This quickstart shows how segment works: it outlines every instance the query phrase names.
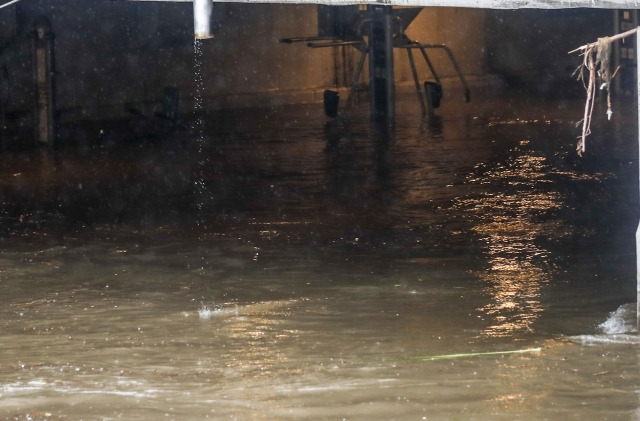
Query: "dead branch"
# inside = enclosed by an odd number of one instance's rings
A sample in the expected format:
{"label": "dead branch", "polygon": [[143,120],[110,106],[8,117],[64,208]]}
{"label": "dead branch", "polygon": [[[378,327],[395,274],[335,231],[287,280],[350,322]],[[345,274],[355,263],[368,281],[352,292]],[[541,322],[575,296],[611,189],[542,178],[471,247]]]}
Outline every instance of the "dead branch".
{"label": "dead branch", "polygon": [[[600,90],[607,89],[607,116],[610,121],[613,113],[611,103],[611,96],[610,87],[611,79],[618,73],[619,67],[612,73],[610,67],[611,44],[615,41],[620,40],[635,34],[640,30],[640,27],[622,33],[609,37],[598,38],[597,42],[587,44],[569,52],[572,53],[582,51],[583,61],[573,74],[578,74],[577,79],[582,81],[587,91],[584,114],[582,122],[582,132],[577,145],[577,151],[580,157],[585,150],[586,138],[591,132],[590,128],[595,100],[597,75],[601,80]],[[589,73],[588,81],[585,81],[585,68]]]}
{"label": "dead branch", "polygon": [[[637,27],[622,33],[613,36],[607,37],[609,38],[611,42],[617,41],[628,37],[634,34],[640,30],[640,27]],[[586,44],[575,49],[569,52],[569,54],[575,53],[576,52],[585,50],[590,47],[593,47],[597,45],[597,41],[592,43]]]}

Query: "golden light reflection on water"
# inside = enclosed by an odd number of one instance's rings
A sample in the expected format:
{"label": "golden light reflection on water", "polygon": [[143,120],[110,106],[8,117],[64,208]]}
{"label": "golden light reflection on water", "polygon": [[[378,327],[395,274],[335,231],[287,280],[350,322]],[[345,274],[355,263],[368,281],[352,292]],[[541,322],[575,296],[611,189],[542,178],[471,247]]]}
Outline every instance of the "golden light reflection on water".
{"label": "golden light reflection on water", "polygon": [[498,385],[497,392],[485,401],[490,405],[494,413],[510,413],[513,419],[530,419],[532,414],[540,414],[551,393],[548,384],[548,372],[558,373],[557,367],[551,366],[551,372],[548,358],[552,355],[559,358],[552,358],[553,365],[562,360],[561,355],[566,351],[567,340],[562,338],[544,339],[540,345],[542,350],[540,354],[522,354],[517,357],[497,360],[491,375],[491,381]]}
{"label": "golden light reflection on water", "polygon": [[276,374],[279,366],[287,361],[287,353],[281,350],[286,347],[287,341],[294,340],[300,333],[295,330],[283,329],[281,325],[282,318],[291,314],[289,306],[296,301],[284,300],[257,303],[247,306],[241,306],[233,311],[237,312],[231,315],[225,336],[229,337],[229,344],[225,344],[226,351],[225,353],[226,367],[251,378],[256,375],[262,376]]}
{"label": "golden light reflection on water", "polygon": [[532,326],[535,321],[544,310],[544,306],[540,303],[541,286],[548,281],[548,276],[541,270],[526,262],[505,264],[505,259],[498,258],[489,262],[494,266],[481,278],[487,285],[483,291],[491,296],[491,301],[479,309],[493,323],[484,329],[483,335],[495,337],[507,336],[515,332],[532,331]]}
{"label": "golden light reflection on water", "polygon": [[[471,180],[472,183],[504,183],[510,191],[461,201],[462,205],[470,212],[477,214],[474,220],[481,221],[472,228],[486,245],[487,268],[476,273],[484,284],[483,291],[491,300],[477,309],[489,324],[480,335],[494,337],[509,336],[517,332],[531,332],[535,322],[545,310],[541,298],[542,288],[550,279],[548,260],[549,252],[535,243],[539,237],[553,237],[558,235],[557,224],[553,220],[537,221],[537,216],[561,206],[562,199],[558,193],[537,187],[552,182],[546,178],[549,174],[546,158],[523,154]],[[517,191],[510,192],[512,186],[518,186]]]}

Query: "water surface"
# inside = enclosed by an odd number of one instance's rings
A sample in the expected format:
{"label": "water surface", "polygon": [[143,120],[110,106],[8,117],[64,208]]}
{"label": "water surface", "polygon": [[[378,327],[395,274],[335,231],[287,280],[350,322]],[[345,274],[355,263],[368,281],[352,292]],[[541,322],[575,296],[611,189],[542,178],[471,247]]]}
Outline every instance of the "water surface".
{"label": "water surface", "polygon": [[574,146],[581,101],[529,100],[521,96],[478,99],[467,105],[447,97],[437,118],[421,119],[414,97],[402,98],[394,131],[382,133],[368,123],[366,106],[358,110],[345,125],[326,124],[318,105],[212,113],[202,116],[205,126],[152,137],[129,137],[116,131],[107,141],[66,147],[54,154],[9,153],[2,156],[0,183],[3,205],[0,215],[0,419],[145,419],[552,420],[583,419],[638,420],[640,365],[634,322],[635,276],[634,233],[637,222],[637,132],[634,112],[620,112],[612,124],[596,121],[585,158],[576,157]]}

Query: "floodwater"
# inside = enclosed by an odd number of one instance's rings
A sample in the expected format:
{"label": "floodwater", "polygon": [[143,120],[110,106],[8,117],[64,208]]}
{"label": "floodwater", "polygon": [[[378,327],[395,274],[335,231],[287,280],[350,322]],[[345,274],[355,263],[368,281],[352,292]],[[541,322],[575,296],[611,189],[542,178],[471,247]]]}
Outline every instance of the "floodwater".
{"label": "floodwater", "polygon": [[90,130],[70,129],[66,133],[82,133],[54,153],[6,152],[0,160],[0,420],[312,419],[353,420],[640,420],[640,342],[635,331],[635,228],[637,224],[638,192],[635,103],[620,102],[612,123],[596,117],[583,159],[574,153],[582,100],[531,99],[523,95],[475,97],[466,105],[458,97],[446,96],[437,116],[422,120],[414,97],[401,98],[395,128],[387,133],[371,126],[363,103],[344,125],[327,124],[320,105],[208,113],[197,133],[188,128],[153,136],[140,136],[149,119],[101,127],[94,140]]}

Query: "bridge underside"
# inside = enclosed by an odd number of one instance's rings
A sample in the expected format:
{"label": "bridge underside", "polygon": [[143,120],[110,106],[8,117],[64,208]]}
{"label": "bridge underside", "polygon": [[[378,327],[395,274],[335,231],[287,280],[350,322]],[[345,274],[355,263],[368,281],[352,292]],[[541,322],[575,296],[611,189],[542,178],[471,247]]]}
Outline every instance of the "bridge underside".
{"label": "bridge underside", "polygon": [[[270,3],[293,4],[323,4],[335,6],[359,4],[364,4],[394,6],[450,7],[478,8],[487,9],[552,9],[585,8],[624,9],[638,9],[638,3],[634,1],[622,0],[598,0],[594,1],[588,0],[400,0],[370,1],[338,0],[325,1],[319,0],[262,0],[257,2],[250,0],[234,0],[223,2],[228,3]],[[144,1],[177,2],[192,2],[192,0],[113,0],[117,1]]]}

